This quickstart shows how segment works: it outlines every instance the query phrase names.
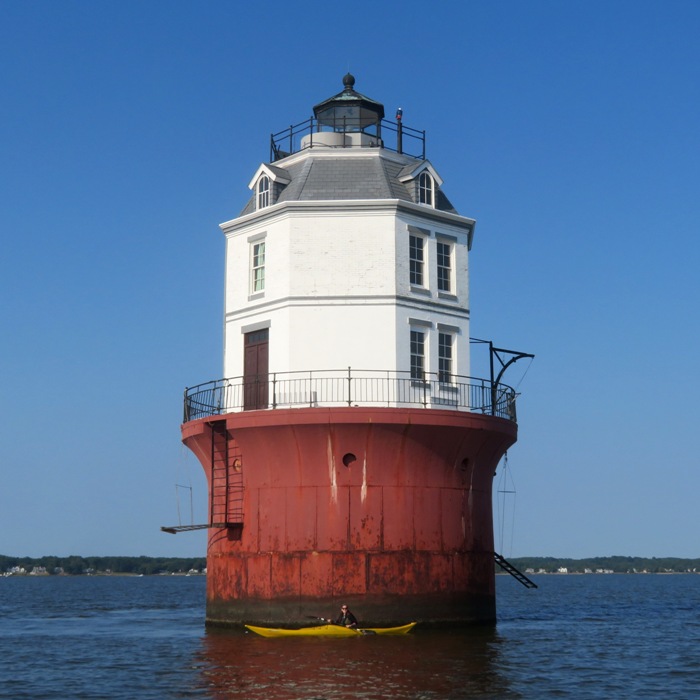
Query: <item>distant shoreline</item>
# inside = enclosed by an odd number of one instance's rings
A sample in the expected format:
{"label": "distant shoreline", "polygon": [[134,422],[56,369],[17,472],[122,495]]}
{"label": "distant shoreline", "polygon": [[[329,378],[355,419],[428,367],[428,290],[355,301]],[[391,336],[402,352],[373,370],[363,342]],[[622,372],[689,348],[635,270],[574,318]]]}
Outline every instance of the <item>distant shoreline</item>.
{"label": "distant shoreline", "polygon": [[[563,572],[555,571],[534,571],[526,570],[527,576],[593,576],[616,575],[691,575],[700,574],[700,571],[695,571],[691,570],[685,571],[567,571]],[[496,576],[508,576],[511,575],[504,571],[496,571]]]}
{"label": "distant shoreline", "polygon": [[190,575],[202,575],[206,573],[206,557],[187,558],[165,557],[148,557],[144,556],[132,557],[125,556],[85,557],[74,555],[66,557],[47,556],[41,557],[12,557],[0,554],[0,576],[72,576],[76,575],[99,576],[111,576]]}
{"label": "distant shoreline", "polygon": [[183,578],[190,577],[206,577],[206,571],[202,572],[180,572],[144,574],[99,571],[92,573],[78,573],[74,574],[68,573],[63,573],[35,572],[26,570],[23,572],[15,572],[9,571],[0,573],[0,578],[21,577],[30,577],[34,578],[41,577],[64,578],[69,577],[118,578],[137,578],[149,576],[166,577],[179,577]]}
{"label": "distant shoreline", "polygon": [[[94,576],[206,575],[206,557],[183,558],[171,557],[122,556],[84,557],[73,555],[66,557],[47,556],[43,557],[15,557],[0,555],[0,576],[16,575],[49,576],[83,575]],[[585,575],[618,573],[645,574],[700,573],[700,559],[665,557],[644,557],[610,556],[579,559],[548,557],[506,557],[511,564],[527,575],[552,574],[556,575],[575,574]],[[496,571],[499,575],[502,570],[496,566]]]}
{"label": "distant shoreline", "polygon": [[595,574],[660,574],[683,573],[700,573],[700,558],[696,559],[669,557],[647,557],[609,556],[578,559],[546,557],[518,557],[508,558],[509,562],[526,575],[551,574],[559,575],[574,574],[588,575]]}

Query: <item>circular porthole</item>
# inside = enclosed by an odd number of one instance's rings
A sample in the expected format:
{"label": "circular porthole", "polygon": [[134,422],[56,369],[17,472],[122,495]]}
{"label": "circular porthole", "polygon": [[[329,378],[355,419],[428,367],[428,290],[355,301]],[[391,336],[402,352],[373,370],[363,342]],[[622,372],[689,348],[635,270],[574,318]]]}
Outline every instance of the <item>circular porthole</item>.
{"label": "circular porthole", "polygon": [[347,453],[343,456],[342,461],[345,467],[349,467],[351,464],[355,462],[357,458],[356,457],[353,453]]}

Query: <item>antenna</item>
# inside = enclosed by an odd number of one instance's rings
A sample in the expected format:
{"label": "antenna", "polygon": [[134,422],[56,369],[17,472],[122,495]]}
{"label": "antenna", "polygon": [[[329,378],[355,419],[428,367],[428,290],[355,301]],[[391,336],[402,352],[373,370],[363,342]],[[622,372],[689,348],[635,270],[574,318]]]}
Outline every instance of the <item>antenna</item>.
{"label": "antenna", "polygon": [[401,107],[398,107],[396,112],[397,130],[397,151],[399,154],[403,153],[402,146],[403,125],[402,122],[403,111]]}

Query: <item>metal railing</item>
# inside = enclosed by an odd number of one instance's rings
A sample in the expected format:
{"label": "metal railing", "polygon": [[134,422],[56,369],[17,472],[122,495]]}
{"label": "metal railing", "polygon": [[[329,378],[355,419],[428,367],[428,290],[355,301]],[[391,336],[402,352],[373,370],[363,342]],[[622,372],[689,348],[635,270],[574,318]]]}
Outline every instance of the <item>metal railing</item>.
{"label": "metal railing", "polygon": [[446,377],[426,372],[420,380],[412,377],[410,372],[371,370],[355,370],[348,368],[342,370],[322,370],[276,373],[211,381],[186,389],[184,397],[184,422],[221,414],[246,410],[263,410],[285,408],[363,406],[414,407],[429,409],[445,409],[477,412],[516,421],[516,394],[513,388],[503,384],[492,384],[489,380],[453,375]]}
{"label": "metal railing", "polygon": [[[271,135],[270,144],[270,161],[274,162],[297,152],[318,146],[329,147],[319,136],[314,142],[314,136],[322,133],[357,134],[364,134],[376,140],[376,146],[404,154],[417,159],[426,160],[426,137],[425,132],[405,126],[401,123],[384,120],[363,128],[357,120],[343,119],[333,126],[320,123],[316,118],[312,117],[304,121]],[[344,141],[343,145],[335,146],[337,148],[346,148],[367,147]]]}

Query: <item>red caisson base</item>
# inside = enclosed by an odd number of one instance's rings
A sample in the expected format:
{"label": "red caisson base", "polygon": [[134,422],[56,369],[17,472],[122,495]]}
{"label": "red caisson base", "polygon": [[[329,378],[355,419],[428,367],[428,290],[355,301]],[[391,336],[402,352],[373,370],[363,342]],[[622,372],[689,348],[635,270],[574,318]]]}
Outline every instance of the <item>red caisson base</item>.
{"label": "red caisson base", "polygon": [[268,410],[231,413],[189,422],[182,426],[183,441],[199,457],[211,485],[212,469],[222,445],[213,438],[214,425],[228,443],[226,460],[239,479],[243,526],[211,529],[208,544],[207,624],[236,626],[242,623],[277,625],[300,623],[310,616],[335,614],[341,602],[347,602],[364,625],[390,625],[412,621],[441,626],[496,621],[491,481],[500,458],[517,437],[517,424],[500,418],[451,410],[348,407]]}

